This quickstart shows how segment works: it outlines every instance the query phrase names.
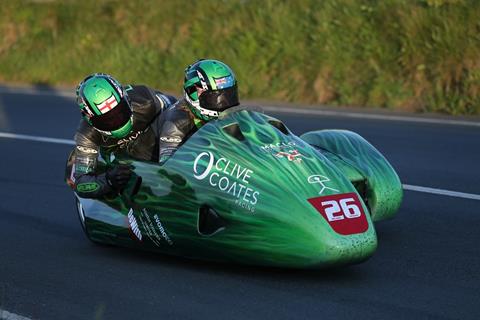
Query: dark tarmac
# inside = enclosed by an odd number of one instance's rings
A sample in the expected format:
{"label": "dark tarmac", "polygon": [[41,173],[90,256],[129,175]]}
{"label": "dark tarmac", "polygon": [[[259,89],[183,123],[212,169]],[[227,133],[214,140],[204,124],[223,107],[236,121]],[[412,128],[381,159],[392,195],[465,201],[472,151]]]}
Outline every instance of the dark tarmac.
{"label": "dark tarmac", "polygon": [[[480,319],[480,201],[409,191],[405,191],[403,203],[395,219],[377,224],[379,246],[372,258],[362,264],[331,270],[292,270],[209,263],[106,246],[96,246],[87,240],[78,222],[72,192],[63,182],[65,160],[72,145],[0,138],[0,309],[34,319],[342,319]],[[415,123],[341,117],[269,113],[284,121],[295,134],[317,129],[336,128],[353,130],[364,137],[383,153],[397,171],[404,184],[428,187],[480,195],[480,127],[462,125]],[[0,92],[0,132],[5,132],[63,139],[72,139],[80,116],[72,98],[64,96],[9,93]]]}

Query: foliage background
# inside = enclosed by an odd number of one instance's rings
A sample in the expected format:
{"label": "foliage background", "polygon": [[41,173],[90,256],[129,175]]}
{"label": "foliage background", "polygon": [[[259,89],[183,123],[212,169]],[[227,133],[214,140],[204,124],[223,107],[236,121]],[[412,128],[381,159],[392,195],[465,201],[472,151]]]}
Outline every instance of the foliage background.
{"label": "foliage background", "polygon": [[378,107],[414,111],[430,111],[454,114],[480,114],[480,0],[294,0],[214,0],[72,1],[25,1],[3,0],[0,9],[0,82],[74,85],[91,72],[109,72],[124,83],[143,83],[180,95],[184,67],[201,57],[221,59],[233,67],[239,80],[241,98],[257,98],[300,103]]}

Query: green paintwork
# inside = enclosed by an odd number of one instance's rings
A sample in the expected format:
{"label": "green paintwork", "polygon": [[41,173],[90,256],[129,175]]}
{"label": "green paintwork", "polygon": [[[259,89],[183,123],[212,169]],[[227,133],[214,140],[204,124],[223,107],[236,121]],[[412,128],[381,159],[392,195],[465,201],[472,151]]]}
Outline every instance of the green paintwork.
{"label": "green paintwork", "polygon": [[[366,205],[360,199],[368,225],[366,232],[347,235],[336,233],[324,218],[307,200],[319,196],[320,186],[316,183],[309,183],[308,178],[313,175],[321,175],[330,178],[329,186],[336,190],[326,189],[321,196],[357,192],[349,178],[362,178],[361,171],[337,158],[327,156],[287,130],[280,121],[255,111],[236,108],[220,119],[207,123],[196,133],[161,167],[156,163],[130,161],[137,176],[142,178],[141,188],[135,196],[125,196],[133,189],[133,183],[119,198],[99,200],[80,199],[84,209],[87,235],[95,242],[107,243],[199,259],[285,267],[310,268],[356,263],[366,260],[373,254],[377,246],[376,233]],[[225,222],[225,226],[211,235],[203,235],[198,231],[199,208],[205,205],[212,206]],[[293,149],[301,155],[290,160],[278,152],[294,153]]]}
{"label": "green paintwork", "polygon": [[102,112],[98,109],[97,105],[102,103],[113,95],[117,102],[121,100],[118,94],[115,90],[110,84],[107,80],[101,77],[92,77],[91,79],[87,80],[83,86],[83,94],[88,101],[92,107],[94,112],[98,115],[102,115]]}
{"label": "green paintwork", "polygon": [[366,198],[373,221],[378,221],[392,218],[398,210],[402,200],[403,194],[402,186],[399,178],[395,171],[385,158],[369,143],[363,138],[354,132],[343,130],[323,130],[306,133],[300,137],[310,144],[318,147],[327,150],[326,155],[332,155],[342,160],[363,176],[368,182]]}
{"label": "green paintwork", "polygon": [[[184,85],[185,89],[193,85],[197,85],[202,87],[201,80],[198,76],[196,70],[202,70],[207,77],[207,79],[204,79],[209,86],[210,86],[212,90],[218,90],[217,85],[215,79],[227,77],[233,77],[233,82],[232,84],[236,82],[234,74],[232,70],[227,65],[220,61],[216,60],[204,60],[194,64],[192,67],[187,70],[186,79]],[[196,100],[198,97],[191,96],[191,98]]]}

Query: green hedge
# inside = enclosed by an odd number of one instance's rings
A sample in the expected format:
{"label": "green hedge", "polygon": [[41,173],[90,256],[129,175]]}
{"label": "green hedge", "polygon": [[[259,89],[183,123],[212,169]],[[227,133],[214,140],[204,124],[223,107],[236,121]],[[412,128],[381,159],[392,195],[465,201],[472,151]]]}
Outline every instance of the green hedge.
{"label": "green hedge", "polygon": [[480,1],[474,0],[322,0],[223,0],[66,1],[6,1],[0,7],[0,81],[51,84],[75,84],[90,72],[108,72],[123,82],[145,83],[166,91],[180,93],[184,67],[201,56],[223,60],[234,69],[239,80],[241,98],[257,98],[301,103],[379,107],[406,110],[442,112],[452,114],[480,114]]}

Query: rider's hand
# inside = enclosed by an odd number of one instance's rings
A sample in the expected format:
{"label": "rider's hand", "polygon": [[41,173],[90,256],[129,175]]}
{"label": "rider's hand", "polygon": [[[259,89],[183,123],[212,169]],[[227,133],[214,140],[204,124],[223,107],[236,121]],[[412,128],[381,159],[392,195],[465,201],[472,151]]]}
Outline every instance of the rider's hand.
{"label": "rider's hand", "polygon": [[129,165],[118,165],[114,167],[107,171],[106,176],[107,181],[110,186],[114,189],[119,192],[123,190],[127,184],[132,174],[132,171]]}

